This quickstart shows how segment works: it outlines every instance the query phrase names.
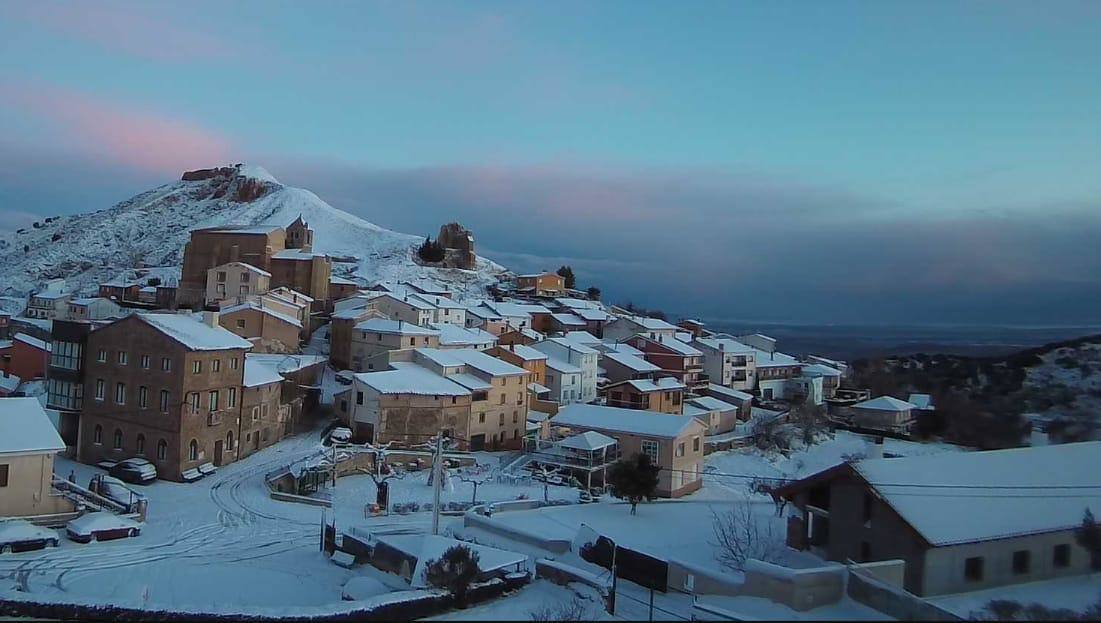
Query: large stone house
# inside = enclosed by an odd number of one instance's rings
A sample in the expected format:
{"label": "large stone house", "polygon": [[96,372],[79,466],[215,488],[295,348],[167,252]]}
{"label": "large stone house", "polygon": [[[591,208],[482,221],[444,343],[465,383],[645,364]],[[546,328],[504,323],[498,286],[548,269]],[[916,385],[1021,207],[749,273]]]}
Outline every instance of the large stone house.
{"label": "large stone house", "polygon": [[807,549],[831,560],[864,562],[900,559],[906,561],[904,587],[915,595],[928,596],[971,591],[1092,572],[1091,554],[1076,542],[1075,533],[1086,509],[1101,509],[1101,495],[1095,485],[1101,465],[1101,441],[1049,446],[980,452],[953,452],[902,458],[870,459],[841,464],[781,487],[776,494],[792,502],[796,513],[788,519],[788,544],[798,549]]}
{"label": "large stone house", "polygon": [[86,463],[143,456],[155,464],[160,478],[182,481],[184,473],[206,463],[223,464],[235,459],[228,449],[237,431],[244,371],[244,355],[252,344],[219,326],[215,312],[205,312],[203,322],[187,314],[138,313],[92,331],[88,336],[84,362],[83,411],[80,420],[78,459]]}

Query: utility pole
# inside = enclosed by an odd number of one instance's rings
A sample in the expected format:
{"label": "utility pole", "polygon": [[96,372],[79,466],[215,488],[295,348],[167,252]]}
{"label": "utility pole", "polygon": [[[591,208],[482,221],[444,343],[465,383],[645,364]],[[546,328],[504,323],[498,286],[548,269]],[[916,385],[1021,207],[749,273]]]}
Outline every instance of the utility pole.
{"label": "utility pole", "polygon": [[437,436],[435,440],[435,452],[432,477],[433,479],[433,535],[439,535],[439,512],[442,474],[442,448],[443,432],[441,431]]}

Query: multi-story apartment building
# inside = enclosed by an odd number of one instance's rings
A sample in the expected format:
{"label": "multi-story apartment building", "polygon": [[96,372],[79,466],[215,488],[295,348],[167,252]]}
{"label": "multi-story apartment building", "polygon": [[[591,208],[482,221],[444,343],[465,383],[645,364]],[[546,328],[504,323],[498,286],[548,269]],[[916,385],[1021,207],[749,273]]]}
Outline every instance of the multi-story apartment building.
{"label": "multi-story apartment building", "polygon": [[490,355],[527,370],[532,374],[531,382],[540,385],[545,385],[546,367],[548,355],[529,346],[518,344],[509,344],[511,345],[495,346],[484,351]]}
{"label": "multi-story apartment building", "polygon": [[377,443],[396,442],[403,445],[412,445],[426,442],[430,437],[442,433],[449,438],[468,439],[473,392],[467,387],[420,366],[408,363],[391,370],[355,374],[352,385],[349,389],[335,396],[336,409],[353,431],[356,439]]}
{"label": "multi-story apartment building", "polygon": [[291,421],[288,406],[281,404],[281,397],[284,378],[277,372],[276,367],[250,357],[245,357],[243,383],[241,397],[241,409],[236,434],[232,436],[227,434],[226,444],[227,452],[235,452],[234,460],[243,458],[261,449],[274,444],[291,432]]}
{"label": "multi-story apartment building", "polygon": [[566,293],[564,277],[552,272],[520,275],[516,277],[516,287],[518,292],[545,297],[559,297]]}
{"label": "multi-story apartment building", "polygon": [[597,396],[597,384],[599,351],[574,341],[563,338],[549,338],[532,345],[532,347],[553,357],[577,367],[582,370],[579,402],[593,402]]}
{"label": "multi-story apartment building", "polygon": [[74,298],[69,301],[63,319],[77,321],[96,321],[116,318],[122,315],[121,307],[115,302],[105,297],[94,297],[90,298]]}
{"label": "multi-story apartment building", "polygon": [[393,294],[386,293],[372,299],[372,302],[380,312],[391,319],[422,326],[427,326],[435,319],[436,307],[416,295],[397,296]]}
{"label": "multi-story apartment building", "polygon": [[84,389],[78,448],[78,459],[89,464],[106,459],[117,460],[136,456],[147,458],[156,465],[160,477],[177,481],[204,463],[224,464],[235,459],[229,448],[235,448],[244,372],[244,355],[252,344],[219,326],[216,312],[204,312],[203,322],[185,314],[137,313],[90,332],[84,356]]}
{"label": "multi-story apartment building", "polygon": [[53,290],[44,290],[31,295],[28,299],[28,303],[24,313],[26,317],[35,319],[50,320],[60,317],[65,318],[67,306],[73,295]]}
{"label": "multi-story apartment building", "polygon": [[677,379],[670,377],[663,377],[655,380],[646,379],[628,380],[610,384],[605,389],[607,405],[612,407],[681,415],[686,386]]}
{"label": "multi-story apartment building", "polygon": [[92,322],[60,320],[55,320],[52,324],[52,338],[46,374],[47,378],[47,407],[58,412],[59,416],[58,429],[66,445],[76,447],[78,439],[80,414],[83,408],[84,374],[84,360],[88,337],[93,327]]}
{"label": "multi-story apartment building", "polygon": [[660,335],[655,338],[644,335],[636,335],[626,340],[626,343],[642,352],[645,359],[661,367],[663,375],[673,376],[685,384],[690,392],[699,392],[708,384],[708,378],[703,372],[703,353],[692,346],[676,339]]}
{"label": "multi-story apartment building", "polygon": [[[375,363],[371,360],[383,352],[419,348],[438,348],[440,344],[440,331],[435,329],[403,321],[377,317],[372,317],[357,323],[349,334],[349,357],[348,368],[357,372],[373,371]],[[333,340],[338,339],[334,333]]]}
{"label": "multi-story apartment building", "polygon": [[265,293],[270,289],[272,274],[263,269],[241,261],[235,261],[219,265],[209,269],[206,276],[205,299],[207,304],[217,304],[230,299]]}
{"label": "multi-story apartment building", "polygon": [[672,339],[679,330],[676,326],[659,319],[640,316],[622,316],[605,325],[602,338],[617,341],[624,341],[633,336],[642,334],[655,340],[661,337]]}
{"label": "multi-story apartment building", "polygon": [[582,394],[582,378],[585,372],[579,367],[553,356],[548,356],[545,365],[546,370],[545,379],[545,385],[550,390],[549,395],[550,400],[562,405],[580,402]]}
{"label": "multi-story apartment building", "polygon": [[703,367],[711,383],[742,390],[754,389],[756,376],[755,356],[756,349],[730,338],[713,337],[695,339],[691,345],[701,351]]}
{"label": "multi-story apartment building", "polygon": [[256,352],[298,352],[303,331],[303,326],[297,318],[284,314],[271,307],[265,307],[260,302],[249,302],[222,308],[219,313],[219,324],[226,329],[243,338],[255,341],[254,345]]}

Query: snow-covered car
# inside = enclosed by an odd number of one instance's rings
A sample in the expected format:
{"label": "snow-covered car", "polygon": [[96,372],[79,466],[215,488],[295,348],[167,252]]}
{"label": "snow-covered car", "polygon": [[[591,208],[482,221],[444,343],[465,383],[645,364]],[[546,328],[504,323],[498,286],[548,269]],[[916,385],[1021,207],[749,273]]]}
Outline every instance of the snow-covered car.
{"label": "snow-covered car", "polygon": [[144,495],[133,490],[126,486],[120,479],[110,476],[98,476],[94,490],[100,495],[126,506],[129,512],[134,512],[139,502],[147,499]]}
{"label": "snow-covered car", "polygon": [[352,436],[352,431],[345,427],[337,427],[332,430],[329,437],[336,442],[346,442],[350,440]]}
{"label": "snow-covered car", "polygon": [[66,526],[67,535],[69,539],[80,543],[87,543],[93,541],[102,541],[139,536],[142,524],[134,520],[107,512],[100,511],[85,514],[68,522]]}
{"label": "snow-covered car", "polygon": [[157,471],[155,466],[146,459],[135,457],[121,461],[109,469],[108,472],[111,476],[133,484],[146,484],[157,479]]}
{"label": "snow-covered car", "polygon": [[51,529],[39,527],[27,521],[18,519],[0,521],[0,554],[6,551],[18,552],[38,550],[48,547],[57,547],[59,540],[57,532]]}

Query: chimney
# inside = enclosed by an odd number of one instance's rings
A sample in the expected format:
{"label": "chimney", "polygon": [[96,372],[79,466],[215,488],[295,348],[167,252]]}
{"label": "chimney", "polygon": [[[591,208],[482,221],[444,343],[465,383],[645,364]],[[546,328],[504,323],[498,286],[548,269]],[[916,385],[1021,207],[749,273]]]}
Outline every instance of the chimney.
{"label": "chimney", "polygon": [[214,328],[219,327],[219,312],[215,311],[202,311],[202,319],[203,323],[209,327]]}
{"label": "chimney", "polygon": [[884,457],[884,437],[880,436],[876,436],[873,442],[867,452],[867,458],[872,459],[879,459]]}
{"label": "chimney", "polygon": [[719,350],[724,352],[725,348],[724,342],[720,341],[719,344]]}
{"label": "chimney", "polygon": [[240,253],[239,245],[234,244],[230,248],[230,261],[235,262],[239,261]]}

